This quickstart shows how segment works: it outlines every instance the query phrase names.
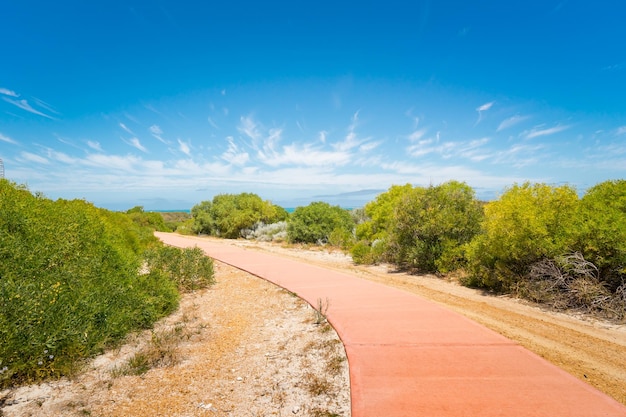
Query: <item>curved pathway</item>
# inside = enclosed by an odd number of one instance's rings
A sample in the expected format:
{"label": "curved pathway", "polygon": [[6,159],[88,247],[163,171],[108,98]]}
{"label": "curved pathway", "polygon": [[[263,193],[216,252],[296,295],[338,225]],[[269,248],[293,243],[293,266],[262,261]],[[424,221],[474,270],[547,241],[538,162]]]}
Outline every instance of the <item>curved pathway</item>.
{"label": "curved pathway", "polygon": [[343,341],[349,361],[353,417],[408,416],[442,417],[447,416],[506,416],[535,417],[576,416],[584,417],[605,416],[626,417],[626,407],[597,390],[502,336],[460,315],[413,294],[358,278],[352,275],[266,253],[199,238],[157,232],[158,237],[168,244],[181,247],[199,246],[211,257],[272,282],[293,292],[314,306],[321,300],[329,300],[327,317]]}

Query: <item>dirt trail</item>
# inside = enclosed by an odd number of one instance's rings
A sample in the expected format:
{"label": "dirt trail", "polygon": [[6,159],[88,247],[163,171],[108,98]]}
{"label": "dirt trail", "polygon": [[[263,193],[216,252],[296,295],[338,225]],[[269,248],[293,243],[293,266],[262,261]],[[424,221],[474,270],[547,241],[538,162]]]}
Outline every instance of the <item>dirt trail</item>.
{"label": "dirt trail", "polygon": [[354,266],[349,257],[338,252],[330,253],[324,251],[283,247],[273,244],[234,241],[230,244],[242,245],[337,269],[350,271],[365,279],[396,287],[432,300],[464,315],[509,338],[626,405],[626,324],[618,325],[589,318],[544,310],[536,306],[510,297],[489,295],[431,275],[415,276],[391,272],[384,266]]}

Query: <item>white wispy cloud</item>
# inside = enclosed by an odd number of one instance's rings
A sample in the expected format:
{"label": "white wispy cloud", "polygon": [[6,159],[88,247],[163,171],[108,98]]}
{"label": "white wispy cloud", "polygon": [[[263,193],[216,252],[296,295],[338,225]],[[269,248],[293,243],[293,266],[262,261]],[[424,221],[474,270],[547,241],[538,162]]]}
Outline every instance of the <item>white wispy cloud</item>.
{"label": "white wispy cloud", "polygon": [[619,135],[626,134],[626,126],[621,126],[616,129],[616,133],[614,134]]}
{"label": "white wispy cloud", "polygon": [[55,114],[60,115],[60,113],[56,110],[49,104],[42,100],[35,97],[33,97],[33,99],[37,105],[38,106],[43,108]]}
{"label": "white wispy cloud", "polygon": [[156,124],[151,126],[150,125],[149,132],[150,130],[152,136],[161,142],[167,144],[167,141],[162,137],[163,133],[162,129],[157,125]]}
{"label": "white wispy cloud", "polygon": [[482,118],[482,113],[488,110],[494,105],[495,101],[493,101],[480,105],[482,106],[477,107],[476,110],[478,113],[478,118],[475,124],[476,125],[477,125],[481,122]]}
{"label": "white wispy cloud", "polygon": [[30,113],[37,115],[54,120],[57,120],[51,116],[33,108],[28,102],[28,101],[24,99],[20,100],[14,100],[7,97],[3,97],[3,100],[20,108]]}
{"label": "white wispy cloud", "polygon": [[40,164],[49,164],[49,160],[43,157],[29,152],[24,151],[20,153],[21,160],[22,159],[28,162],[34,162]]}
{"label": "white wispy cloud", "polygon": [[78,159],[70,156],[65,153],[57,151],[52,149],[48,149],[47,151],[47,155],[49,159],[61,162],[67,164],[74,164],[80,160]]}
{"label": "white wispy cloud", "polygon": [[99,154],[89,154],[82,162],[84,165],[93,167],[104,168],[108,171],[135,172],[142,164],[143,160],[137,156],[129,155],[124,156]]}
{"label": "white wispy cloud", "polygon": [[477,162],[487,159],[491,156],[491,152],[482,148],[491,140],[488,138],[484,138],[467,141],[450,141],[439,143],[439,137],[431,138],[419,140],[406,148],[408,155],[415,157],[422,157],[431,154],[437,154],[444,159],[448,159],[456,157],[460,157]]}
{"label": "white wispy cloud", "polygon": [[561,132],[570,128],[572,126],[566,125],[560,125],[550,128],[542,128],[541,126],[531,129],[530,132],[526,133],[525,138],[528,139],[555,134]]}
{"label": "white wispy cloud", "polygon": [[141,143],[139,139],[137,137],[133,137],[127,140],[126,140],[122,138],[123,141],[129,145],[145,153],[149,152],[148,151]]}
{"label": "white wispy cloud", "polygon": [[414,157],[418,157],[423,156],[436,151],[435,147],[431,146],[435,141],[431,138],[427,139],[415,141],[412,145],[407,147],[406,150],[408,154]]}
{"label": "white wispy cloud", "polygon": [[477,108],[476,109],[477,112],[480,112],[489,110],[495,103],[495,101],[491,101],[493,102],[489,102],[482,105]]}
{"label": "white wispy cloud", "polygon": [[335,149],[341,152],[345,151],[349,151],[355,148],[359,147],[364,143],[368,141],[368,139],[359,139],[357,136],[356,129],[358,125],[359,121],[359,116],[360,110],[354,113],[352,117],[351,122],[348,128],[348,132],[345,137],[343,141],[337,142],[332,145]]}
{"label": "white wispy cloud", "polygon": [[99,142],[95,141],[91,141],[89,140],[88,139],[87,144],[90,148],[95,150],[99,152],[102,152],[103,150]]}
{"label": "white wispy cloud", "polygon": [[18,144],[18,142],[11,138],[1,133],[0,134],[0,141],[1,141],[16,145]]}
{"label": "white wispy cloud", "polygon": [[239,148],[239,147],[234,141],[234,137],[228,137],[228,147],[226,151],[221,155],[221,158],[226,161],[230,164],[238,166],[244,166],[250,159],[249,154]]}
{"label": "white wispy cloud", "polygon": [[260,139],[262,136],[259,130],[259,126],[256,123],[251,116],[241,116],[240,121],[240,125],[237,127],[238,131],[244,134],[255,141]]}
{"label": "white wispy cloud", "polygon": [[5,88],[1,88],[0,86],[0,94],[9,96],[17,98],[18,96],[19,98],[19,94],[11,90]]}
{"label": "white wispy cloud", "polygon": [[215,122],[211,117],[208,117],[208,121],[211,126],[216,129],[219,130],[219,128],[217,124]]}
{"label": "white wispy cloud", "polygon": [[180,139],[177,139],[179,146],[179,150],[183,153],[188,156],[191,156],[191,151],[190,144],[185,142]]}
{"label": "white wispy cloud", "polygon": [[368,153],[380,146],[382,142],[378,141],[372,141],[364,143],[360,146],[359,147],[359,153]]}
{"label": "white wispy cloud", "polygon": [[518,168],[536,164],[540,162],[542,158],[547,158],[546,146],[539,144],[535,145],[519,144],[514,144],[508,149],[496,153],[493,159],[494,163],[502,164],[512,166]]}
{"label": "white wispy cloud", "polygon": [[416,130],[412,133],[410,134],[408,138],[411,142],[415,142],[418,141],[426,134],[427,130],[428,129],[424,128],[422,129]]}
{"label": "white wispy cloud", "polygon": [[134,132],[123,123],[120,122],[119,125],[124,131],[134,136],[135,134]]}
{"label": "white wispy cloud", "polygon": [[504,120],[500,123],[496,131],[501,131],[509,128],[530,118],[528,117],[530,116],[525,116],[515,115]]}
{"label": "white wispy cloud", "polygon": [[411,108],[404,112],[405,116],[406,116],[412,120],[413,124],[413,129],[417,129],[418,126],[420,122],[420,117],[413,114],[413,108]]}
{"label": "white wispy cloud", "polygon": [[269,155],[265,155],[260,159],[267,165],[275,167],[283,165],[308,166],[341,166],[350,163],[352,159],[352,153],[345,151],[332,151],[321,149],[311,144],[297,144],[293,143],[282,147],[280,152]]}

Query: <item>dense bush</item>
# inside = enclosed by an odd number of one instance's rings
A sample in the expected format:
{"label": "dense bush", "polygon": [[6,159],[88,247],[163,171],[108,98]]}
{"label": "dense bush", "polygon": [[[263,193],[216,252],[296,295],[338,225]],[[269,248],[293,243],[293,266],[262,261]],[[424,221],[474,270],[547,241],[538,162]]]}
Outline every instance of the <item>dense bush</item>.
{"label": "dense bush", "polygon": [[154,230],[162,232],[170,232],[173,230],[167,226],[162,215],[160,213],[152,212],[145,212],[142,206],[136,206],[126,211],[126,213],[131,220],[139,226],[148,230]]}
{"label": "dense bush", "polygon": [[190,212],[176,211],[174,212],[163,212],[159,213],[162,217],[164,221],[166,228],[173,232],[184,234],[191,234],[191,228],[193,224],[193,219]]}
{"label": "dense bush", "polygon": [[476,199],[473,189],[464,183],[451,181],[440,185],[426,188],[416,187],[404,193],[397,203],[392,218],[388,241],[388,257],[400,268],[425,272],[445,272],[457,268],[464,263],[462,245],[470,241],[480,229],[483,214],[480,202]]}
{"label": "dense bush", "polygon": [[159,271],[140,275],[141,253],[152,243],[152,239],[144,239],[137,231],[138,226],[124,214],[99,209],[84,201],[49,200],[40,195],[33,195],[27,189],[0,179],[0,341],[0,386],[70,373],[79,360],[100,351],[107,345],[120,339],[130,330],[148,327],[156,320],[176,308],[178,300],[175,284]]}
{"label": "dense bush", "polygon": [[216,196],[210,201],[204,201],[193,207],[191,212],[194,220],[193,229],[195,233],[207,234],[227,238],[240,238],[242,231],[253,228],[255,224],[261,222],[269,224],[285,220],[289,214],[281,207],[275,205],[268,201],[263,201],[258,195],[250,193],[235,194],[221,194]]}
{"label": "dense bush", "polygon": [[145,255],[146,266],[149,273],[159,272],[164,273],[171,281],[177,284],[179,291],[184,292],[188,292],[193,291],[207,287],[214,283],[214,271],[212,259],[206,256],[202,250],[198,247],[181,249],[169,246],[157,246],[147,251]]}
{"label": "dense bush", "polygon": [[626,281],[626,180],[605,181],[589,189],[580,201],[576,224],[572,231],[575,236],[575,249],[583,254],[586,259],[598,267],[600,280],[608,285],[609,290],[614,291]]}
{"label": "dense bush", "polygon": [[328,243],[332,236],[333,244],[339,245],[343,244],[344,239],[349,239],[354,228],[354,220],[349,211],[345,210],[338,206],[333,206],[324,202],[313,202],[306,206],[298,207],[289,217],[287,230],[288,238],[291,242],[311,243]]}
{"label": "dense bush", "polygon": [[485,205],[485,218],[481,232],[468,246],[469,269],[470,275],[469,283],[497,290],[508,290],[527,274],[534,263],[547,258],[553,258],[568,252],[572,239],[572,235],[575,225],[578,198],[574,189],[568,186],[555,187],[544,184],[535,184],[526,183],[508,188],[499,199]]}
{"label": "dense bush", "polygon": [[390,260],[385,258],[387,251],[387,245],[389,232],[391,228],[395,211],[399,203],[404,196],[412,191],[413,186],[409,184],[402,186],[393,185],[385,192],[378,195],[375,200],[366,204],[363,210],[364,214],[362,221],[356,224],[356,238],[357,242],[350,251],[355,263],[372,264]]}

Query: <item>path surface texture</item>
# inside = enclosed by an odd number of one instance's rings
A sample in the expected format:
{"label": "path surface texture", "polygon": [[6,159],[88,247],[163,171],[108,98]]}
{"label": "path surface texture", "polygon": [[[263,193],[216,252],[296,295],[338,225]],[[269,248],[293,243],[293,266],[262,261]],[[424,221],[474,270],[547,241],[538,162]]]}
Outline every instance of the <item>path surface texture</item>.
{"label": "path surface texture", "polygon": [[181,247],[198,246],[210,256],[272,282],[293,292],[314,306],[321,300],[329,303],[327,317],[343,341],[349,361],[353,417],[373,417],[418,416],[435,417],[454,416],[561,417],[626,416],[626,407],[609,397],[504,337],[460,315],[413,294],[361,279],[355,276],[251,249],[247,249],[200,238],[158,233],[158,237],[168,244]]}

